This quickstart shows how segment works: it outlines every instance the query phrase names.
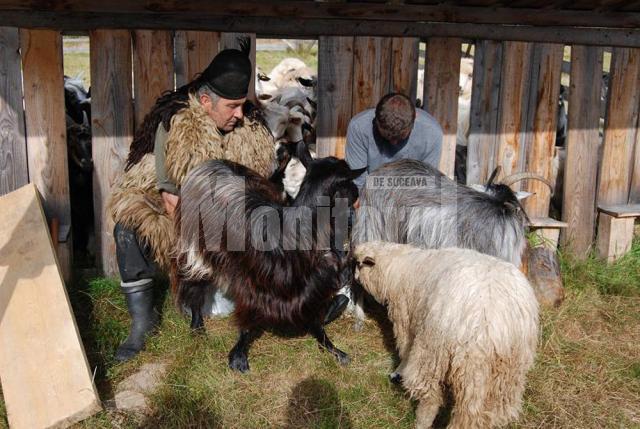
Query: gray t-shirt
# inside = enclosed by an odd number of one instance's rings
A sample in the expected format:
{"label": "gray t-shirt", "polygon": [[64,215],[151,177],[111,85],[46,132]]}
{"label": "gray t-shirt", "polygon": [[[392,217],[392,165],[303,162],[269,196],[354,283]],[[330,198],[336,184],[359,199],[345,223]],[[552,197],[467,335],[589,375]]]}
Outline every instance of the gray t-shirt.
{"label": "gray t-shirt", "polygon": [[381,165],[399,159],[413,159],[422,161],[438,169],[441,154],[443,135],[442,129],[435,118],[422,109],[416,109],[416,119],[409,137],[396,145],[391,145],[374,132],[374,124],[375,108],[364,111],[353,117],[348,126],[346,148],[346,160],[352,170],[367,167],[366,172],[353,181],[360,189],[365,184],[367,175]]}

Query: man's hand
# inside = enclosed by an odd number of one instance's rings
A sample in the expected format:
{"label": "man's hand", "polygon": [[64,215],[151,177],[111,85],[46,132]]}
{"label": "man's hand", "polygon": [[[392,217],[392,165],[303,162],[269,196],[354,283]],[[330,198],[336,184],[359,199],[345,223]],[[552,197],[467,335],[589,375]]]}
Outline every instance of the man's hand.
{"label": "man's hand", "polygon": [[164,204],[165,209],[170,217],[173,218],[175,210],[179,200],[179,196],[166,192],[161,192],[161,196]]}

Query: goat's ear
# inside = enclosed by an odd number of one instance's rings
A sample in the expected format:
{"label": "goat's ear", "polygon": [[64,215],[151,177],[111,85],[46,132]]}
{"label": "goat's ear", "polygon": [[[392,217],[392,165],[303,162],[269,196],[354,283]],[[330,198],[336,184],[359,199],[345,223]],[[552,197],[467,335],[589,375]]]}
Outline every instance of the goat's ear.
{"label": "goat's ear", "polygon": [[367,170],[366,166],[362,168],[353,170],[353,169],[349,171],[348,176],[350,180],[353,180],[357,178]]}
{"label": "goat's ear", "polygon": [[363,259],[362,264],[362,265],[371,267],[375,265],[375,262],[373,258],[369,256],[367,256]]}
{"label": "goat's ear", "polygon": [[533,193],[524,191],[517,191],[514,193],[518,201],[523,200],[533,195]]}
{"label": "goat's ear", "polygon": [[298,77],[297,80],[302,86],[308,87],[312,87],[314,82],[313,83],[313,79],[307,79],[302,77]]}
{"label": "goat's ear", "polygon": [[304,167],[308,169],[313,159],[306,144],[304,142],[300,142],[297,144],[296,153],[296,157],[299,158]]}
{"label": "goat's ear", "polygon": [[292,149],[290,144],[281,144],[278,148],[276,153],[277,165],[276,172],[275,170],[274,174],[279,173],[283,173],[292,157],[292,152],[291,154]]}

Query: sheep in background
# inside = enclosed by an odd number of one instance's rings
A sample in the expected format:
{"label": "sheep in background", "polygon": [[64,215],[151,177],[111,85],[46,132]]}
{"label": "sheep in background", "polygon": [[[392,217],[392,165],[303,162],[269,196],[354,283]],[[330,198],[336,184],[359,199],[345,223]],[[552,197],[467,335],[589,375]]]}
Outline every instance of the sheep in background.
{"label": "sheep in background", "polygon": [[268,76],[261,72],[259,68],[256,65],[255,76],[256,76],[255,83],[255,90],[256,96],[259,101],[263,101],[271,99],[276,92],[277,92],[278,88],[271,80]]}
{"label": "sheep in background", "polygon": [[289,57],[283,59],[272,69],[268,75],[271,80],[279,87],[282,87],[284,82],[284,76],[289,74],[293,71],[299,69],[304,69],[307,67],[303,60],[293,57]]}
{"label": "sheep in background", "polygon": [[[296,144],[303,141],[308,145],[315,145],[315,129],[316,105],[301,88],[288,87],[277,91],[275,97],[265,93],[259,97],[262,115],[275,140],[275,148],[276,154],[285,144]],[[281,178],[283,189],[290,198],[295,198],[297,194],[306,171],[299,159],[294,155]],[[312,158],[316,154],[312,152]]]}
{"label": "sheep in background", "polygon": [[354,251],[356,265],[355,278],[375,300],[387,306],[401,362],[392,377],[392,381],[400,381],[413,399],[417,400],[416,428],[429,428],[443,403],[445,385],[451,391],[454,405],[449,428],[486,428],[505,425],[517,419],[521,408],[526,374],[534,362],[538,333],[538,305],[534,293],[525,276],[513,265],[493,257],[466,249],[423,250],[407,245],[378,242],[360,244]]}
{"label": "sheep in background", "polygon": [[90,90],[85,89],[82,79],[79,76],[74,78],[64,75],[64,89],[66,113],[72,118],[75,123],[80,124],[86,124],[90,126],[91,120],[91,101]]}
{"label": "sheep in background", "polygon": [[64,75],[64,86],[68,166],[71,213],[73,230],[72,234],[74,253],[76,261],[82,260],[84,264],[91,264],[95,251],[95,243],[92,177],[93,173],[92,149],[91,110],[91,100],[89,91],[85,90],[82,79],[78,77],[72,78]]}
{"label": "sheep in background", "polygon": [[317,81],[316,72],[310,68],[301,60],[297,58],[290,57],[284,59],[272,69],[268,76],[271,81],[279,88],[283,88],[291,86],[306,86],[298,79],[302,79],[306,82],[312,83]]}

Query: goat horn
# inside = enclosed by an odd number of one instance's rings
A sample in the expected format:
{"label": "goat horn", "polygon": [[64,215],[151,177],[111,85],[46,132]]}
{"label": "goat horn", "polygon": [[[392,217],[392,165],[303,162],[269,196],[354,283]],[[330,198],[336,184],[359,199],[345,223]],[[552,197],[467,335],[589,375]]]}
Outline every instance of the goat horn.
{"label": "goat horn", "polygon": [[487,190],[493,183],[498,174],[501,172],[501,167],[499,164],[494,170],[491,175],[487,182],[486,186]]}
{"label": "goat horn", "polygon": [[510,186],[519,181],[527,179],[533,179],[541,181],[545,183],[549,188],[552,194],[554,190],[554,185],[547,179],[537,174],[529,172],[522,172],[514,174],[506,177],[502,180],[502,184]]}

